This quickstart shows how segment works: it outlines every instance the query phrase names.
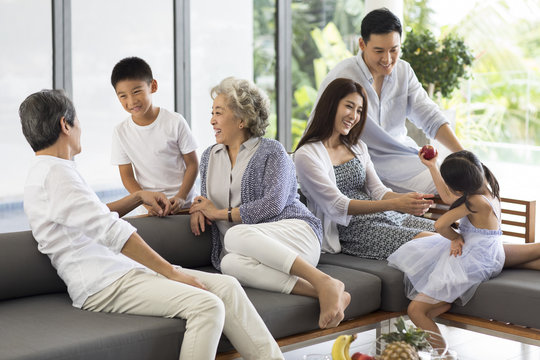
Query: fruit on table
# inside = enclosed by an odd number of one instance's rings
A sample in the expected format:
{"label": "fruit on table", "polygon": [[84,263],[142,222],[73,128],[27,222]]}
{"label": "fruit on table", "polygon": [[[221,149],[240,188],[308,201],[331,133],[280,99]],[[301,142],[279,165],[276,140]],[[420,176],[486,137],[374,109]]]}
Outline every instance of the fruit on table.
{"label": "fruit on table", "polygon": [[409,344],[404,341],[397,341],[391,343],[386,346],[380,357],[381,360],[390,360],[394,359],[401,360],[420,360],[417,352],[412,345]]}
{"label": "fruit on table", "polygon": [[351,356],[351,360],[374,360],[375,358],[369,355],[358,352],[356,352]]}
{"label": "fruit on table", "polygon": [[434,147],[430,145],[425,145],[421,148],[420,153],[423,154],[425,159],[428,160],[429,160],[435,157],[437,153]]}
{"label": "fruit on table", "polygon": [[356,339],[356,335],[340,335],[334,342],[332,349],[332,360],[351,360],[351,357],[349,353],[350,344]]}
{"label": "fruit on table", "polygon": [[430,347],[430,345],[427,339],[427,334],[424,330],[416,328],[412,326],[407,327],[403,318],[404,317],[400,317],[395,324],[396,331],[384,334],[380,337],[388,344],[398,341],[402,341],[406,343],[411,345],[415,350],[422,350]]}

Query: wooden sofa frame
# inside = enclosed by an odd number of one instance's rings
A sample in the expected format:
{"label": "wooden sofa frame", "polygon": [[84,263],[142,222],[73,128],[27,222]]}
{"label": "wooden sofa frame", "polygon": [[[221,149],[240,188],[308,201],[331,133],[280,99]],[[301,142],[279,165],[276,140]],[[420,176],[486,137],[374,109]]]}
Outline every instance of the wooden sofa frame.
{"label": "wooden sofa frame", "polygon": [[[383,321],[405,315],[405,312],[376,311],[358,318],[342,322],[338,327],[330,329],[320,329],[279,339],[277,341],[282,350],[286,351],[333,339],[339,334],[349,334],[376,328]],[[465,315],[446,313],[439,316],[436,320],[443,324],[519,341],[536,345],[540,345],[540,329],[536,329]],[[535,229],[536,201],[530,201],[505,198],[501,198],[502,221],[503,235],[513,240],[517,240],[527,243],[535,243]],[[436,198],[434,207],[425,215],[435,219],[448,210],[448,206],[444,204],[440,198]],[[239,358],[239,354],[234,351],[218,354],[216,360],[227,360]]]}

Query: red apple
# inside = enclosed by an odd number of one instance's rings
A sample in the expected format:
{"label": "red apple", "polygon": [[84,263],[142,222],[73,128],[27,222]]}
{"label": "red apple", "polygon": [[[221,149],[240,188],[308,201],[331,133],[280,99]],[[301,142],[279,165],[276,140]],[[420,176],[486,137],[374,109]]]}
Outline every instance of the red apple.
{"label": "red apple", "polygon": [[425,159],[428,160],[429,160],[435,157],[437,153],[434,147],[430,145],[426,145],[421,148],[420,153],[423,154]]}
{"label": "red apple", "polygon": [[371,360],[375,359],[373,357],[366,354],[363,354],[359,352],[355,352],[351,357],[352,360]]}

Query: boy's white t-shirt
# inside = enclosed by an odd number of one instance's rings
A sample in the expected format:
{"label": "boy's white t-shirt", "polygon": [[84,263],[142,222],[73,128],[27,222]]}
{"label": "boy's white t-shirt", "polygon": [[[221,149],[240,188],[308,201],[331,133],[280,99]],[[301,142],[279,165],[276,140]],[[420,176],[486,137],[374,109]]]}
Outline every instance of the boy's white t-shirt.
{"label": "boy's white t-shirt", "polygon": [[[112,153],[111,160],[113,165],[132,164],[136,180],[144,190],[162,192],[168,197],[172,197],[178,192],[184,176],[186,167],[182,155],[196,150],[197,144],[186,121],[182,115],[160,108],[159,113],[155,121],[149,125],[145,126],[138,125],[129,117],[115,127],[112,140]],[[195,191],[193,186],[186,199],[186,204],[191,204]]]}

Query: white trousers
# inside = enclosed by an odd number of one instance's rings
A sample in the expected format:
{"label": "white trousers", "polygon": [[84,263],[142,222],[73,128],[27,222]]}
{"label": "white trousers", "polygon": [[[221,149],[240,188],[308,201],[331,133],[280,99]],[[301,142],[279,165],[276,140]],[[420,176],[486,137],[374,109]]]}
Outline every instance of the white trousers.
{"label": "white trousers", "polygon": [[168,279],[148,269],[134,269],[106,288],[88,298],[82,308],[93,311],[154,316],[171,318],[175,317],[186,319],[186,328],[180,352],[180,360],[206,360],[215,359],[218,344],[222,331],[244,359],[284,359],[280,349],[237,280],[229,276],[181,268],[181,271],[196,277],[207,287],[208,291]]}
{"label": "white trousers", "polygon": [[320,255],[320,243],[315,233],[305,221],[296,219],[288,219],[275,222],[256,224],[242,224],[234,226],[227,231],[224,238],[224,247],[227,254],[221,259],[221,272],[233,276],[245,286],[289,294],[298,280],[296,276],[290,275],[290,270],[298,255],[315,267],[318,263]]}
{"label": "white trousers", "polygon": [[383,180],[384,184],[389,187],[395,192],[402,193],[413,192],[417,192],[427,194],[437,194],[437,191],[431,175],[428,168],[412,178],[408,180],[402,181],[393,181]]}

